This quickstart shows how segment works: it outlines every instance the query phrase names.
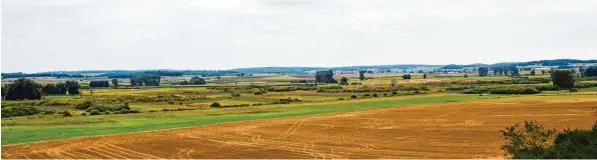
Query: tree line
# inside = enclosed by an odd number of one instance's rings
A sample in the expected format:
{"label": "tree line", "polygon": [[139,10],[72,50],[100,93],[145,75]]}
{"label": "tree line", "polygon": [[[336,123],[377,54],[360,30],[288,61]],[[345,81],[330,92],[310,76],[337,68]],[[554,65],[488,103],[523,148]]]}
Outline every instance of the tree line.
{"label": "tree line", "polygon": [[48,95],[52,94],[59,95],[65,95],[67,94],[72,95],[76,95],[81,94],[79,85],[77,81],[67,81],[63,83],[62,82],[54,84],[41,85],[30,79],[22,78],[16,80],[9,84],[2,86],[2,99],[9,100],[37,100],[42,99],[43,95]]}

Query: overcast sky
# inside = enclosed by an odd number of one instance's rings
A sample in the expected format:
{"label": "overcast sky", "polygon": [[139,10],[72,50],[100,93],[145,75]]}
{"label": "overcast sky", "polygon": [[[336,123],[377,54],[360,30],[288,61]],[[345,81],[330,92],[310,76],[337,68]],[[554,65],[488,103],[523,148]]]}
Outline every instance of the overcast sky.
{"label": "overcast sky", "polygon": [[393,64],[448,64],[489,63],[564,58],[597,59],[597,0],[465,0],[256,0],[2,0],[2,32],[1,61],[2,72],[30,72],[62,70],[133,69],[228,69],[246,67],[279,66],[316,66],[320,67]]}

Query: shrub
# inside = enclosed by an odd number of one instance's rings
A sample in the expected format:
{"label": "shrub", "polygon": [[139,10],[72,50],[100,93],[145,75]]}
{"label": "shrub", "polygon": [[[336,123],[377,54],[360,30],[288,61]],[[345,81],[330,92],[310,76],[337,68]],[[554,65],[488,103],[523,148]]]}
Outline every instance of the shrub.
{"label": "shrub", "polygon": [[589,130],[585,129],[575,129],[573,130],[567,129],[562,132],[558,133],[553,129],[544,129],[542,125],[534,121],[525,121],[524,126],[517,124],[500,131],[505,139],[508,140],[508,144],[503,145],[501,149],[505,151],[515,159],[588,159],[597,157],[597,122],[595,122],[593,128]]}
{"label": "shrub", "polygon": [[364,97],[370,97],[372,95],[368,94],[365,94]]}
{"label": "shrub", "polygon": [[357,99],[357,96],[355,95],[351,95],[351,99]]}
{"label": "shrub", "polygon": [[103,113],[105,114],[103,115],[108,115],[112,113],[108,111],[107,111]]}
{"label": "shrub", "polygon": [[57,112],[54,110],[46,110],[45,109],[44,114],[48,115],[50,114],[54,114]]}
{"label": "shrub", "polygon": [[344,98],[338,98],[338,100],[344,100]]}
{"label": "shrub", "polygon": [[34,107],[28,106],[11,106],[13,107],[8,107],[2,108],[1,112],[1,117],[4,118],[20,116],[33,115],[41,112],[40,110]]}
{"label": "shrub", "polygon": [[176,103],[172,101],[169,101],[168,104],[173,105]]}
{"label": "shrub", "polygon": [[122,111],[117,111],[113,113],[116,114],[122,114],[137,113],[142,113],[140,111],[136,110],[120,110]]}
{"label": "shrub", "polygon": [[376,94],[371,95],[374,97],[378,97],[378,95]]}
{"label": "shrub", "polygon": [[256,91],[255,93],[254,91],[254,95],[260,95],[264,94],[260,91]]}
{"label": "shrub", "polygon": [[88,113],[84,112],[80,115],[85,116],[87,116],[87,114]]}
{"label": "shrub", "polygon": [[235,92],[231,93],[231,96],[234,97],[240,97],[241,95],[241,94],[237,92]]}
{"label": "shrub", "polygon": [[73,115],[68,111],[63,111],[62,113],[63,117],[69,117]]}
{"label": "shrub", "polygon": [[549,85],[545,85],[543,86],[536,86],[535,88],[540,91],[556,91],[561,89],[557,86]]}
{"label": "shrub", "polygon": [[574,88],[586,88],[597,87],[597,83],[575,83],[574,86]]}
{"label": "shrub", "polygon": [[383,96],[386,97],[388,96],[387,93],[384,93]]}
{"label": "shrub", "polygon": [[212,107],[221,107],[221,104],[218,102],[214,102],[209,106]]}
{"label": "shrub", "polygon": [[391,93],[393,94],[391,95],[395,95],[399,94],[395,91]]}
{"label": "shrub", "polygon": [[76,109],[84,110],[89,108],[93,106],[94,104],[94,102],[90,101],[86,101],[81,103],[80,103],[74,106],[75,110]]}
{"label": "shrub", "polygon": [[578,89],[576,88],[573,88],[569,89],[569,92],[578,92]]}
{"label": "shrub", "polygon": [[95,109],[94,109],[90,111],[89,114],[90,115],[100,115],[101,113],[101,112]]}

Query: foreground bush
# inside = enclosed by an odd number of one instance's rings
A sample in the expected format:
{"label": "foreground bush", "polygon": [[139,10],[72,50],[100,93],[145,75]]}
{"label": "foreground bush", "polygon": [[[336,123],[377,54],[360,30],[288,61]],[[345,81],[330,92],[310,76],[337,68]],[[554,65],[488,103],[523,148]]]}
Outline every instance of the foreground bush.
{"label": "foreground bush", "polygon": [[514,159],[593,159],[597,158],[597,120],[592,129],[575,129],[573,130],[567,129],[562,132],[557,132],[553,129],[546,129],[540,124],[534,121],[525,121],[524,125],[517,124],[500,131],[505,139],[509,141],[500,148],[503,150]]}

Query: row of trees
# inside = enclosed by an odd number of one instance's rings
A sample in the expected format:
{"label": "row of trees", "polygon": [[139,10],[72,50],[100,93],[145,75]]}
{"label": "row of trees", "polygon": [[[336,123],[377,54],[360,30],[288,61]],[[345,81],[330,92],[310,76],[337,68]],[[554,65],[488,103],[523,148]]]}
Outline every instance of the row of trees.
{"label": "row of trees", "polygon": [[109,81],[90,81],[89,86],[93,88],[105,87],[109,87],[110,86]]}
{"label": "row of trees", "polygon": [[186,81],[186,80],[182,82],[180,82],[180,85],[202,85],[206,84],[206,83],[205,79],[201,78],[202,77],[194,76],[196,77],[192,77],[190,81]]}
{"label": "row of trees", "polygon": [[79,88],[80,88],[77,81],[67,81],[63,83],[52,84],[48,84],[43,86],[30,79],[20,78],[11,83],[7,85],[2,86],[2,99],[9,100],[37,100],[42,99],[44,94],[59,94],[63,95],[67,94],[74,95],[80,94]]}
{"label": "row of trees", "polygon": [[[510,66],[506,67],[500,67],[492,68],[493,74],[496,75],[504,75],[519,76],[520,74],[518,68],[515,66]],[[487,67],[480,67],[478,68],[479,76],[488,76],[489,74],[489,68]]]}
{"label": "row of trees", "polygon": [[139,75],[133,75],[131,79],[130,80],[131,86],[159,86],[161,77],[160,75],[152,74],[141,74]]}
{"label": "row of trees", "polygon": [[[519,70],[515,67],[517,66],[511,66],[507,67],[500,67],[492,68],[493,74],[496,75],[504,75],[519,76]],[[589,77],[597,76],[597,66],[592,66],[585,69],[586,68],[580,68],[579,71],[581,75]],[[489,74],[489,68],[487,67],[479,67],[478,71],[480,76],[488,76]],[[544,75],[547,73],[551,73],[551,71],[540,70],[542,71],[540,72]],[[575,69],[572,69],[568,71],[572,73],[573,74],[577,73]],[[530,74],[535,76],[536,72],[535,70],[531,70]]]}

